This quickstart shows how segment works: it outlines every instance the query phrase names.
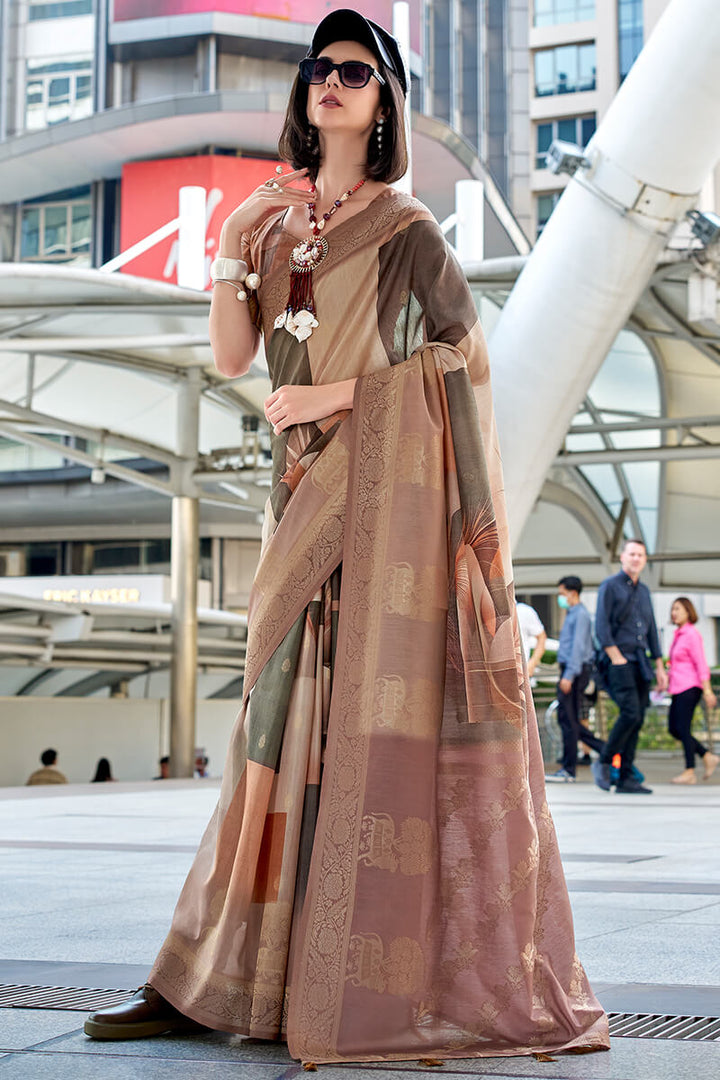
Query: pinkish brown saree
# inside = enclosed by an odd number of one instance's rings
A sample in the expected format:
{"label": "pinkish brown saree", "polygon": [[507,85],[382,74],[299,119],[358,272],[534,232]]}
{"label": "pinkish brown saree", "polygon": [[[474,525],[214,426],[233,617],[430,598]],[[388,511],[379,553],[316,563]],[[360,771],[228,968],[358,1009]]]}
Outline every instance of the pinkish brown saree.
{"label": "pinkish brown saree", "polygon": [[352,411],[289,429],[273,439],[274,477],[263,550],[251,597],[244,692],[224,774],[219,805],[207,829],[149,981],[182,1012],[212,1027],[266,1038],[286,1038],[293,1057],[320,1062],[525,1054],[546,1050],[608,1048],[608,1025],[574,950],[572,919],[552,820],[547,806],[537,727],[519,643],[485,345],[468,284],[425,207],[390,189],[330,232],[330,254],[314,276],[320,325],[305,342],[272,325],[288,297],[287,257],[294,242],[274,217],[248,239],[247,260],[264,276],[259,301],[272,384],[332,382],[358,375]]}

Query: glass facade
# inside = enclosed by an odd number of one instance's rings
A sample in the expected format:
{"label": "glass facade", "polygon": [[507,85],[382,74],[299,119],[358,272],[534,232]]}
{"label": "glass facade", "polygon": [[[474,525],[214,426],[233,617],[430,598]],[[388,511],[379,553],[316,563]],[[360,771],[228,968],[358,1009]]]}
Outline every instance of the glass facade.
{"label": "glass facade", "polygon": [[540,50],[535,53],[535,93],[536,97],[592,90],[596,89],[596,47],[593,43],[575,44]]}
{"label": "glass facade", "polygon": [[89,266],[92,231],[90,187],[82,187],[69,192],[62,192],[34,202],[22,204],[18,209],[19,261],[63,262]]}
{"label": "glass facade", "polygon": [[478,10],[476,4],[463,4],[460,13],[459,45],[460,55],[460,105],[462,134],[475,146],[479,144],[480,82],[480,57],[478,23]]}
{"label": "glass facade", "polygon": [[618,49],[620,82],[624,80],[643,46],[643,0],[618,0]]}
{"label": "glass facade", "polygon": [[586,116],[571,117],[540,123],[536,125],[536,151],[535,168],[540,169],[546,168],[546,154],[552,142],[557,139],[572,143],[584,149],[589,142],[596,130],[596,118],[594,113]]}
{"label": "glass facade", "polygon": [[432,115],[449,123],[451,119],[451,38],[451,12],[452,6],[448,0],[440,0],[429,5],[429,48],[428,53],[431,65],[429,76],[430,82],[430,107]]}
{"label": "glass facade", "polygon": [[507,143],[508,123],[507,20],[508,0],[434,0],[425,5],[425,69],[422,111],[451,125],[462,134],[484,159],[495,179],[503,191],[507,191]]}
{"label": "glass facade", "polygon": [[28,15],[29,22],[57,18],[63,18],[93,13],[93,0],[64,0],[64,2],[47,3],[40,0],[30,0]]}
{"label": "glass facade", "polygon": [[36,131],[65,121],[83,118],[92,115],[92,59],[88,57],[73,59],[69,58],[48,63],[28,62],[25,99],[25,127],[27,131]]}
{"label": "glass facade", "polygon": [[548,221],[562,193],[560,192],[540,194],[537,198],[537,236],[539,237]]}
{"label": "glass facade", "polygon": [[539,27],[590,20],[595,19],[595,0],[534,0],[534,26]]}

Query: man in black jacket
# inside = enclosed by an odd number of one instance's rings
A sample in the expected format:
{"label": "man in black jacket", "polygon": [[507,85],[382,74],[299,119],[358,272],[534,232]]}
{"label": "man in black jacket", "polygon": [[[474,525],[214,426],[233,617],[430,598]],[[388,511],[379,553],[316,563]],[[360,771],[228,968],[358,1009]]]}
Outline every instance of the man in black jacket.
{"label": "man in black jacket", "polygon": [[[620,556],[622,571],[605,580],[599,588],[596,617],[596,635],[610,662],[607,672],[608,691],[620,710],[609,737],[598,759],[591,765],[596,784],[604,790],[610,790],[610,768],[614,754],[621,753],[621,768],[616,790],[623,793],[650,794],[651,789],[642,785],[633,775],[633,763],[638,739],[649,699],[649,689],[654,677],[660,690],[667,689],[668,679],[663,662],[649,589],[638,579],[648,560],[643,540],[631,539],[626,541]],[[654,663],[654,670],[648,658],[648,651]]]}

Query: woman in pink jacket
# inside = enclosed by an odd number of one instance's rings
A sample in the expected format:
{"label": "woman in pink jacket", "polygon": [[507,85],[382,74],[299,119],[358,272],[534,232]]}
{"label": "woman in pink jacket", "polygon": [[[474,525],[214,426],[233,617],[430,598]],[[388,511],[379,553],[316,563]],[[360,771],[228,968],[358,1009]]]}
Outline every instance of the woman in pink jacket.
{"label": "woman in pink jacket", "polygon": [[672,780],[677,784],[696,784],[694,767],[696,754],[703,758],[705,781],[711,776],[720,761],[718,757],[700,743],[691,733],[692,717],[702,695],[709,708],[714,708],[718,701],[711,688],[709,668],[705,658],[702,638],[695,625],[698,615],[692,602],[687,597],[679,597],[672,603],[671,620],[676,628],[670,651],[669,691],[672,699],[668,718],[670,734],[683,743],[687,768]]}

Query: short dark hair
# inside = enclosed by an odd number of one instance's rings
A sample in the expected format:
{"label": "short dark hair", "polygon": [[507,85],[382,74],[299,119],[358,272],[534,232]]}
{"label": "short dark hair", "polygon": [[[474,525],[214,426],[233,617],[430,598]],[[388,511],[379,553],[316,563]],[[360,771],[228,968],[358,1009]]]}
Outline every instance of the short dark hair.
{"label": "short dark hair", "polygon": [[41,755],[40,759],[43,765],[47,767],[54,765],[57,759],[57,750],[48,747]]}
{"label": "short dark hair", "polygon": [[687,613],[689,621],[693,624],[697,623],[699,617],[695,606],[689,598],[682,596],[677,598],[672,602],[681,604],[685,609]]}
{"label": "short dark hair", "polygon": [[558,581],[558,586],[562,586],[568,590],[577,592],[579,596],[582,592],[583,586],[582,580],[577,576],[573,575],[566,575]]}
{"label": "short dark hair", "polygon": [[647,546],[644,540],[640,538],[635,537],[631,538],[625,538],[621,551],[624,552],[629,544],[637,544],[643,547],[647,552]]}
{"label": "short dark hair", "polygon": [[159,759],[159,763],[160,765],[165,764],[169,764],[170,760],[170,757],[166,755],[167,756],[164,756]]}
{"label": "short dark hair", "polygon": [[[408,154],[404,119],[405,98],[398,77],[377,59],[377,68],[386,83],[380,89],[380,103],[388,112],[388,117],[383,129],[382,149],[378,150],[376,139],[371,135],[368,146],[366,169],[366,178],[388,183],[392,183],[404,175],[408,167]],[[311,136],[311,126],[307,117],[308,84],[303,81],[298,74],[291,90],[284,123],[278,145],[279,157],[291,163],[294,169],[307,168],[312,181],[316,181],[321,161],[319,139]]]}

